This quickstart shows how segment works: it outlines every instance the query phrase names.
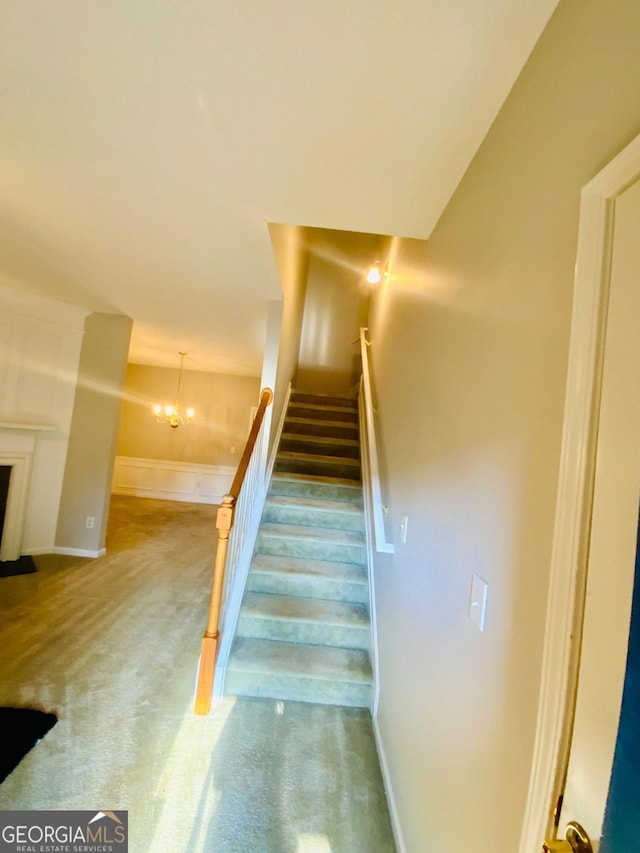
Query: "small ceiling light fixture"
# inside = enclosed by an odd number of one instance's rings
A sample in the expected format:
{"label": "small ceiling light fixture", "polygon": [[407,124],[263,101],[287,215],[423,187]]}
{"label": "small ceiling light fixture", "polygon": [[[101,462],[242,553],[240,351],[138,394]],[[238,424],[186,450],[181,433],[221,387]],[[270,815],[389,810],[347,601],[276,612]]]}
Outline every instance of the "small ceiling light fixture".
{"label": "small ceiling light fixture", "polygon": [[388,265],[386,264],[382,266],[380,261],[376,261],[369,269],[366,277],[366,281],[371,284],[377,284],[382,280],[383,274],[386,278],[388,274]]}
{"label": "small ceiling light fixture", "polygon": [[183,352],[179,352],[180,358],[180,363],[176,395],[174,404],[167,405],[155,404],[153,410],[156,420],[160,423],[168,423],[172,429],[177,428],[180,424],[185,425],[189,424],[193,418],[195,413],[193,408],[187,408],[185,414],[181,413],[179,401],[184,358],[187,353]]}

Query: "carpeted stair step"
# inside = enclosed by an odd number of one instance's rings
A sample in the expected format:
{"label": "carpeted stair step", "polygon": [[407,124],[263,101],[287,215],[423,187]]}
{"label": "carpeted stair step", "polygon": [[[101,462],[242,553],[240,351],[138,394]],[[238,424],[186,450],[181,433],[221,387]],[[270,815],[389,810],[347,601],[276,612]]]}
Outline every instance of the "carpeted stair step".
{"label": "carpeted stair step", "polygon": [[237,637],[243,637],[366,650],[369,646],[370,632],[368,608],[362,604],[317,599],[246,592],[238,620]]}
{"label": "carpeted stair step", "polygon": [[336,438],[324,436],[313,436],[284,433],[281,439],[279,451],[291,451],[314,455],[342,457],[359,460],[360,456],[360,448],[358,439],[346,438]]}
{"label": "carpeted stair step", "polygon": [[285,420],[283,435],[299,434],[300,435],[316,435],[334,438],[358,439],[358,432],[359,428],[357,423],[348,423],[336,421],[311,419],[287,416]]}
{"label": "carpeted stair step", "polygon": [[248,576],[246,590],[253,592],[358,603],[368,605],[369,593],[367,573],[364,567],[356,564],[259,554],[254,557]]}
{"label": "carpeted stair step", "polygon": [[359,459],[351,459],[324,455],[300,453],[292,451],[279,451],[276,458],[275,468],[276,472],[283,472],[307,474],[334,477],[359,481],[360,477],[360,464]]}
{"label": "carpeted stair step", "polygon": [[275,472],[272,477],[269,491],[270,495],[307,497],[312,498],[352,502],[356,500],[362,502],[362,490],[359,482],[342,478],[310,476],[293,472]]}
{"label": "carpeted stair step", "polygon": [[357,397],[344,397],[335,395],[315,394],[293,391],[290,399],[290,403],[297,404],[308,404],[329,407],[347,409],[358,409],[358,401]]}
{"label": "carpeted stair step", "polygon": [[283,642],[238,637],[235,642],[229,662],[226,679],[226,690],[231,694],[356,707],[370,707],[372,688],[372,673],[367,653],[357,649],[342,649],[323,646],[311,646]]}
{"label": "carpeted stair step", "polygon": [[365,565],[366,561],[365,535],[360,532],[299,525],[289,525],[262,521],[258,534],[255,552],[259,554],[266,554],[351,563]]}
{"label": "carpeted stair step", "polygon": [[357,424],[358,420],[358,412],[357,408],[348,408],[336,406],[320,405],[309,403],[297,403],[291,402],[288,408],[288,415],[292,417],[315,420],[324,420],[334,422],[343,422]]}
{"label": "carpeted stair step", "polygon": [[226,688],[230,693],[310,702],[371,707],[372,677],[368,653],[370,643],[369,598],[366,545],[359,453],[358,400],[351,398],[294,393],[290,402],[239,615],[236,634],[227,671]]}
{"label": "carpeted stair step", "polygon": [[270,495],[265,503],[263,514],[263,521],[292,525],[315,526],[319,527],[364,532],[364,515],[360,502],[335,501],[302,497]]}

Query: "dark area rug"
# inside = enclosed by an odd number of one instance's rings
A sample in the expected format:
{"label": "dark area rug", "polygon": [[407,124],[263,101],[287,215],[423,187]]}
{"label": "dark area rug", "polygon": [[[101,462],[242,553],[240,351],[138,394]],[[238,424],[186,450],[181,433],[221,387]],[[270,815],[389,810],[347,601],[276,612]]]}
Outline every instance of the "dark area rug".
{"label": "dark area rug", "polygon": [[0,578],[26,574],[35,573],[37,569],[31,556],[21,556],[18,560],[12,561],[0,561]]}
{"label": "dark area rug", "polygon": [[24,757],[53,727],[57,721],[57,717],[53,714],[34,709],[24,708],[0,707],[0,785],[18,765]]}

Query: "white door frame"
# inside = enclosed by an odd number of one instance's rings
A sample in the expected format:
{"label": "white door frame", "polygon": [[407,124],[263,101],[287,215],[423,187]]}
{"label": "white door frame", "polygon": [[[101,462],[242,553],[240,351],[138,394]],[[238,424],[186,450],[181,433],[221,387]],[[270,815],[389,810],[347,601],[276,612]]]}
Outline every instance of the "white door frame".
{"label": "white door frame", "polygon": [[573,309],[558,489],[544,640],[540,696],[531,772],[519,853],[538,853],[552,826],[554,805],[563,787],[570,738],[584,601],[587,550],[593,486],[597,418],[599,409],[603,348],[606,326],[615,201],[640,175],[640,140],[639,136],[582,189]]}

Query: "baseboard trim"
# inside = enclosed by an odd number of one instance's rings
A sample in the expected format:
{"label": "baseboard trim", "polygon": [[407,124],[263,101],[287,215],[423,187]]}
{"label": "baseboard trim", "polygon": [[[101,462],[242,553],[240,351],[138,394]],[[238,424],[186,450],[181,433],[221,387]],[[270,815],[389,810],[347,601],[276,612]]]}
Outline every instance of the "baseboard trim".
{"label": "baseboard trim", "polygon": [[372,716],[372,721],[374,736],[378,758],[381,770],[394,839],[398,853],[407,853],[407,849],[405,843],[402,831],[387,759],[381,734],[378,722],[378,715]]}
{"label": "baseboard trim", "polygon": [[97,550],[89,549],[84,549],[70,548],[58,546],[49,546],[51,547],[33,548],[28,550],[29,555],[34,556],[38,556],[48,554],[57,554],[61,555],[79,557],[96,559],[105,555],[107,551],[105,547]]}

